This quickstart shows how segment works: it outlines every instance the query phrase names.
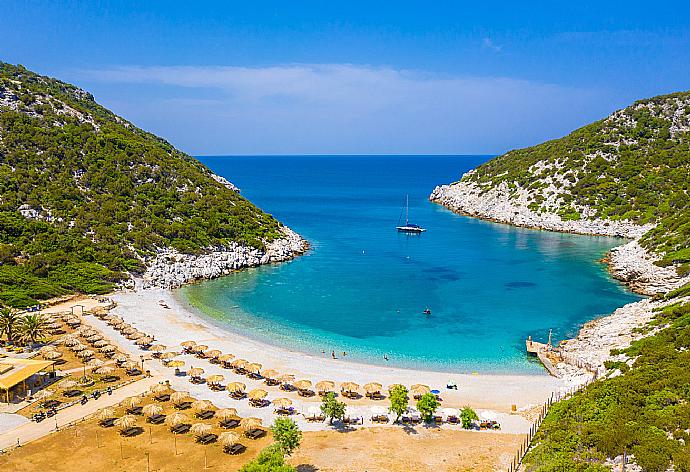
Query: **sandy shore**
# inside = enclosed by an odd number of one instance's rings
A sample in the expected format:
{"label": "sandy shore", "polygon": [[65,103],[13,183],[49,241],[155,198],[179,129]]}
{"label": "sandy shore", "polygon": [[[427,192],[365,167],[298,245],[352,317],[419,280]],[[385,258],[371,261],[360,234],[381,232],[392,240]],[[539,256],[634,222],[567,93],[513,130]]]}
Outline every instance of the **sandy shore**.
{"label": "sandy shore", "polygon": [[[299,379],[308,379],[315,383],[320,380],[332,380],[336,382],[353,381],[361,385],[375,381],[387,386],[396,383],[409,385],[419,383],[441,390],[445,407],[458,407],[469,404],[476,409],[486,409],[508,414],[512,404],[523,410],[542,404],[554,393],[573,386],[565,382],[546,375],[481,375],[452,374],[429,371],[422,371],[363,364],[311,355],[265,344],[227,331],[207,323],[176,300],[169,290],[149,290],[120,292],[111,296],[119,304],[113,311],[138,329],[154,335],[158,341],[173,349],[180,349],[179,344],[188,339],[253,362],[259,362],[266,368],[273,368],[282,373],[292,373]],[[189,357],[188,365],[204,367],[209,374],[209,368],[217,368],[227,379],[234,374],[211,365],[205,361]],[[445,385],[450,380],[456,382],[460,390],[446,390]],[[352,404],[368,405],[369,400],[355,400]],[[249,390],[251,381],[244,377],[236,379],[248,384]],[[284,396],[282,392],[271,392],[271,397]],[[159,304],[161,299],[171,308],[166,309]]]}

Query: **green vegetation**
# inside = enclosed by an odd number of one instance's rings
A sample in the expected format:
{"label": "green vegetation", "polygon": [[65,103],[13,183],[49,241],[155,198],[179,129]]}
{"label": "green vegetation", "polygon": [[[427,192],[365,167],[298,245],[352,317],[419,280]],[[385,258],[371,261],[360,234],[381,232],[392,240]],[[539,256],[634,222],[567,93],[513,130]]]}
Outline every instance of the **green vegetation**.
{"label": "green vegetation", "polygon": [[240,470],[240,472],[295,472],[295,468],[286,463],[282,452],[278,444],[274,444],[267,447],[260,452],[257,458],[244,465]]}
{"label": "green vegetation", "polygon": [[463,429],[470,429],[472,426],[472,422],[479,419],[478,415],[473,409],[466,405],[460,412],[460,418]]}
{"label": "green vegetation", "polygon": [[[676,472],[690,472],[690,369],[690,302],[677,302],[658,310],[652,325],[663,328],[655,334],[635,342],[621,353],[634,360],[631,367],[620,375],[593,383],[572,398],[553,405],[535,438],[535,446],[526,457],[527,471],[542,472],[569,470],[593,472],[611,470],[603,465],[607,457],[612,458],[627,452],[646,471],[666,471],[672,462]],[[623,370],[620,363],[610,363],[609,368]]]}
{"label": "green vegetation", "polygon": [[75,292],[104,294],[129,275],[144,270],[144,260],[161,247],[171,247],[186,253],[197,253],[209,247],[238,243],[258,247],[278,237],[280,224],[231,189],[215,180],[209,169],[163,140],[134,126],[96,103],[91,95],[71,85],[33,73],[22,67],[0,62],[0,96],[10,97],[11,107],[0,107],[0,303],[12,306],[27,306],[39,300]]}
{"label": "green vegetation", "polygon": [[408,391],[406,387],[399,384],[392,387],[389,392],[390,407],[390,411],[396,414],[395,422],[399,422],[401,416],[407,411],[409,398],[408,397]]}
{"label": "green vegetation", "polygon": [[25,344],[34,344],[44,339],[49,335],[49,331],[47,327],[48,322],[46,317],[39,313],[30,313],[23,316],[18,324],[19,330],[19,341]]}
{"label": "green vegetation", "polygon": [[[519,186],[530,190],[533,199],[529,206],[536,211],[554,211],[566,220],[581,219],[579,208],[587,207],[593,209],[596,217],[612,219],[629,219],[639,223],[659,223],[656,227],[642,238],[642,245],[664,255],[660,265],[678,264],[680,273],[690,272],[690,123],[690,92],[681,92],[640,101],[608,118],[583,127],[564,137],[535,146],[506,153],[479,166],[475,173],[465,178],[487,189],[505,181],[512,188]],[[560,176],[554,183],[562,200],[558,208],[544,208],[544,200],[548,177]]]}
{"label": "green vegetation", "polygon": [[0,311],[0,339],[2,336],[6,336],[8,342],[13,342],[15,338],[15,334],[20,320],[20,316],[18,312],[9,308],[2,308]]}
{"label": "green vegetation", "polygon": [[429,423],[433,421],[434,414],[440,405],[440,403],[435,395],[431,393],[426,393],[421,396],[417,402],[416,406],[418,410],[421,414],[425,422]]}
{"label": "green vegetation", "polygon": [[328,392],[323,398],[322,403],[320,407],[322,412],[329,420],[329,424],[333,425],[332,424],[334,419],[338,420],[342,420],[344,416],[345,412],[346,404],[337,400],[333,392]]}
{"label": "green vegetation", "polygon": [[279,417],[275,419],[274,423],[271,429],[273,437],[283,454],[288,456],[292,454],[293,451],[299,447],[302,437],[302,433],[298,426],[292,419]]}

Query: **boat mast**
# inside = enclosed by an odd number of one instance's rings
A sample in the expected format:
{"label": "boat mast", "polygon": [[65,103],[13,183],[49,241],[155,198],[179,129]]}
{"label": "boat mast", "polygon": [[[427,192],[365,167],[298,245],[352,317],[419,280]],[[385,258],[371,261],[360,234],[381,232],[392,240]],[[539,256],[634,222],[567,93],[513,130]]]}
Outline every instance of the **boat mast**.
{"label": "boat mast", "polygon": [[408,226],[409,222],[409,194],[406,194],[406,222],[405,226]]}

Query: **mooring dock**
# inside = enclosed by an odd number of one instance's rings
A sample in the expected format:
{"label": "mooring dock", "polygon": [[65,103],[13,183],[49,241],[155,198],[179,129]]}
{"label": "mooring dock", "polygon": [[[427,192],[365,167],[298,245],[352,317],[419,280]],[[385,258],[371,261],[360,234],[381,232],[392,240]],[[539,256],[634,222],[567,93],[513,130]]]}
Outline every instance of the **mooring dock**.
{"label": "mooring dock", "polygon": [[559,355],[558,351],[551,345],[551,329],[549,332],[549,340],[547,344],[536,341],[533,341],[530,335],[526,341],[526,350],[528,354],[536,355],[549,374],[555,377],[559,377],[554,364],[549,357],[555,357]]}

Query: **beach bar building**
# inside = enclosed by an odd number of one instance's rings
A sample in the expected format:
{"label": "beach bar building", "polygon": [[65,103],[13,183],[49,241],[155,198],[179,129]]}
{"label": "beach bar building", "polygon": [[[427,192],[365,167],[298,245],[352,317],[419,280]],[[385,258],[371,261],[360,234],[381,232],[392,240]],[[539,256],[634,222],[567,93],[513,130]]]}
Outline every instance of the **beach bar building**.
{"label": "beach bar building", "polygon": [[[16,397],[26,396],[27,392],[34,392],[42,387],[46,382],[46,374],[50,375],[54,375],[54,361],[13,358],[5,357],[7,358],[0,358],[0,395],[3,401],[9,403]],[[52,369],[52,373],[45,373],[47,369]]]}

